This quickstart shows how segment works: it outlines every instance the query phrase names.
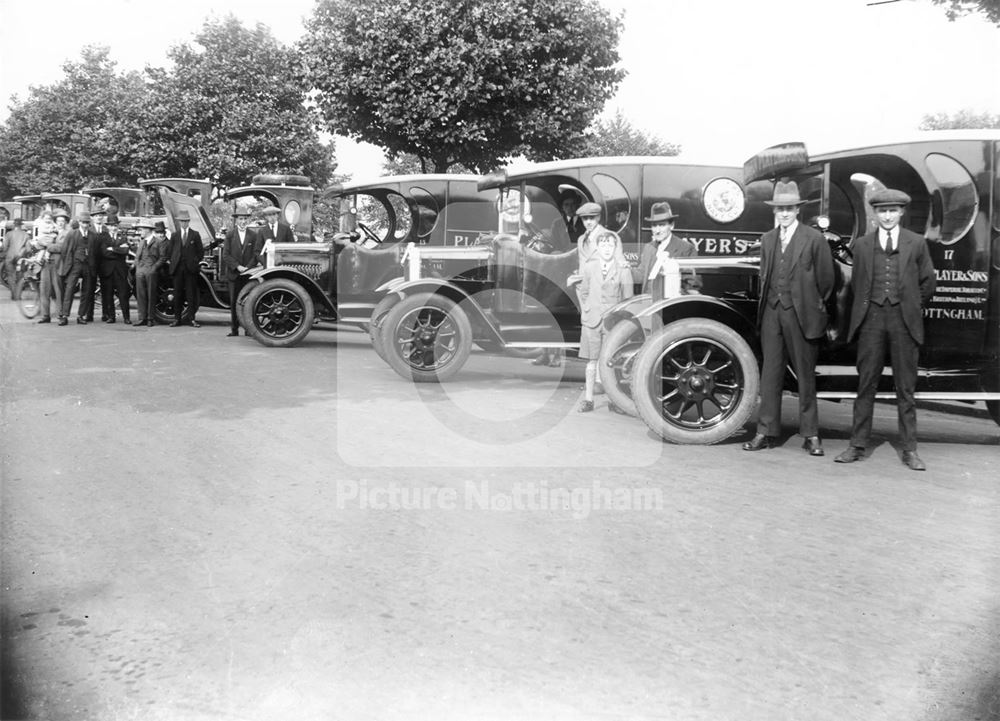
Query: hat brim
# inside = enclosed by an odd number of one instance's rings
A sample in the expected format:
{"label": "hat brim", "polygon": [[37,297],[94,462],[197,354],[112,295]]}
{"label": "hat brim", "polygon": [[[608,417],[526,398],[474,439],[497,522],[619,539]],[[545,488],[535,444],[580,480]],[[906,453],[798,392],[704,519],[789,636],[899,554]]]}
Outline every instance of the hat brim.
{"label": "hat brim", "polygon": [[673,214],[668,216],[664,216],[653,218],[651,217],[642,219],[644,222],[651,223],[670,222],[675,220],[681,216]]}
{"label": "hat brim", "polygon": [[801,199],[797,201],[762,201],[767,205],[773,207],[785,207],[800,206],[805,204],[809,201]]}

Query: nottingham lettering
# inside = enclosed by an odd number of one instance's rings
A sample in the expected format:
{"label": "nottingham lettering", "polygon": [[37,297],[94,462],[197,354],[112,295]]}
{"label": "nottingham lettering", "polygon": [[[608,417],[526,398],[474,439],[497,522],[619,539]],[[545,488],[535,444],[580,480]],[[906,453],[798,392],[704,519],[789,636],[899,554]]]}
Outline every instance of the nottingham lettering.
{"label": "nottingham lettering", "polygon": [[924,309],[924,316],[930,319],[972,320],[983,320],[983,310],[965,309],[935,308]]}

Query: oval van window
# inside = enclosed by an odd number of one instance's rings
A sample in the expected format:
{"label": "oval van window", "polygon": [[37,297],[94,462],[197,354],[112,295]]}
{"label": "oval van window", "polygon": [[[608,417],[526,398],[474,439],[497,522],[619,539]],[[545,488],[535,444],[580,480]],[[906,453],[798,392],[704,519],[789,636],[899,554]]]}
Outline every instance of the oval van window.
{"label": "oval van window", "polygon": [[927,167],[934,179],[937,187],[932,192],[931,214],[927,224],[926,238],[948,245],[964,237],[974,223],[978,210],[978,197],[974,180],[963,165],[947,155],[932,153],[927,156],[925,160]]}

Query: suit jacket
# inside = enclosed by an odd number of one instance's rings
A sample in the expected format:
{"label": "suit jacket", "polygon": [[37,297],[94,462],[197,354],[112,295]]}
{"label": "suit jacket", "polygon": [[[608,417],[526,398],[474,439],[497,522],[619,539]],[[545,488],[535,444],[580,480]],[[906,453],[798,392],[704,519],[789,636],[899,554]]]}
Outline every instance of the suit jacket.
{"label": "suit jacket", "polygon": [[166,254],[165,252],[166,240],[160,241],[156,240],[155,236],[151,236],[148,243],[147,240],[140,240],[137,247],[135,265],[136,271],[144,271],[150,273],[156,273],[163,265],[166,261]]}
{"label": "suit jacket", "polygon": [[262,239],[262,243],[269,239],[275,242],[296,242],[296,238],[289,225],[279,220],[276,234],[269,224],[255,229]]}
{"label": "suit jacket", "polygon": [[16,228],[11,230],[4,235],[4,241],[6,246],[5,253],[5,260],[9,262],[16,260],[20,257],[29,238],[28,233],[20,228]]}
{"label": "suit jacket", "polygon": [[619,259],[612,258],[613,269],[605,279],[602,275],[602,260],[598,255],[594,255],[584,265],[579,293],[581,304],[581,318],[583,325],[593,328],[598,327],[605,312],[620,301],[633,296],[633,280],[630,266]]}
{"label": "suit jacket", "polygon": [[[649,275],[656,261],[659,243],[649,242],[641,249],[638,271],[638,281],[641,285],[643,292],[652,292],[652,287],[658,279],[649,280]],[[678,237],[672,233],[667,243],[666,250],[670,257],[675,258],[693,257],[697,256],[697,250],[694,245]],[[701,284],[693,270],[689,269],[684,275],[682,286],[689,290],[700,288]]]}
{"label": "suit jacket", "polygon": [[[74,258],[77,248],[82,244],[87,244],[89,248],[89,238],[85,237],[79,229],[72,229],[66,235],[63,240],[63,248],[56,269],[59,276],[67,276],[72,268]],[[91,261],[89,254],[88,256],[88,266]]]}
{"label": "suit jacket", "polygon": [[188,229],[188,241],[186,247],[182,245],[181,233],[178,229],[170,236],[167,256],[171,275],[176,275],[183,271],[195,274],[200,273],[200,263],[204,255],[204,249],[198,230]]}
{"label": "suit jacket", "polygon": [[223,246],[222,260],[226,273],[226,279],[231,282],[236,280],[241,274],[237,267],[241,265],[250,268],[263,265],[260,256],[264,241],[260,233],[248,228],[246,232],[245,242],[241,245],[237,228],[232,228],[226,235]]}
{"label": "suit jacket", "polygon": [[[787,252],[792,253],[789,267],[792,302],[800,326],[805,338],[814,339],[822,337],[825,333],[828,321],[826,306],[835,284],[835,274],[832,255],[826,240],[820,232],[799,222],[791,239]],[[781,253],[781,245],[778,227],[763,234],[761,241],[760,292],[757,319],[757,324],[760,329],[769,288],[772,282],[776,283]]]}
{"label": "suit jacket", "polygon": [[[935,292],[936,280],[934,268],[925,239],[917,234],[900,227],[898,237],[900,296],[900,306],[904,322],[911,336],[919,346],[924,340],[922,307],[927,304]],[[852,244],[853,262],[853,271],[851,283],[854,296],[852,304],[848,340],[853,340],[867,312],[870,303],[873,277],[874,249],[878,239],[878,231],[860,237]]]}
{"label": "suit jacket", "polygon": [[124,266],[127,260],[129,249],[124,236],[110,231],[105,225],[100,233],[94,233],[95,238],[94,243],[97,249],[97,253],[101,275],[109,275],[116,266]]}

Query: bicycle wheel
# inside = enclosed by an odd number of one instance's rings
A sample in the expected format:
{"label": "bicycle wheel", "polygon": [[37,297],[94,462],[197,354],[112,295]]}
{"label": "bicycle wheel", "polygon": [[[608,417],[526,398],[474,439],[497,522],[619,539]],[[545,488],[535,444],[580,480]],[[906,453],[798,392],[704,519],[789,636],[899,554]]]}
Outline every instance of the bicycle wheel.
{"label": "bicycle wheel", "polygon": [[34,319],[39,313],[41,305],[39,282],[37,278],[29,277],[22,277],[17,283],[15,287],[15,294],[20,311],[23,316],[28,319]]}

